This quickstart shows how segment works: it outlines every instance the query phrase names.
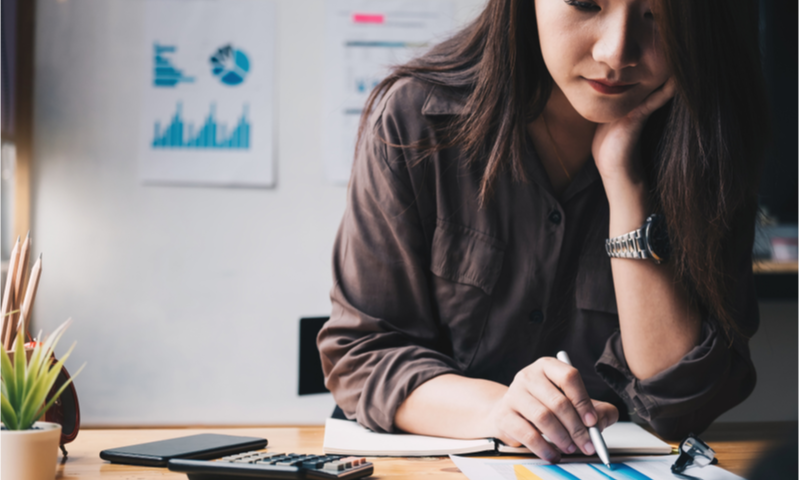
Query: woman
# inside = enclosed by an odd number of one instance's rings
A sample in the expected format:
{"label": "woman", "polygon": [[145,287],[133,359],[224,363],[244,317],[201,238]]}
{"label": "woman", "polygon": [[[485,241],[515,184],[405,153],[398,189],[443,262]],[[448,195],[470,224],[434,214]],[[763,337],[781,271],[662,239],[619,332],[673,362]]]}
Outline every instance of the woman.
{"label": "woman", "polygon": [[[675,438],[705,429],[718,415],[745,399],[756,385],[747,343],[759,324],[751,261],[757,183],[766,119],[757,43],[756,10],[748,1],[632,0],[490,0],[476,21],[422,57],[395,69],[373,92],[363,117],[346,210],[334,249],[333,312],[318,339],[327,385],[347,416],[372,429],[465,438],[496,437],[511,445],[524,445],[541,457],[556,462],[562,453],[594,454],[587,427],[603,428],[634,411],[664,437]],[[620,258],[628,234],[644,236],[654,250],[643,258]],[[552,358],[561,349],[571,354],[574,369]],[[669,241],[653,232],[665,226]]]}

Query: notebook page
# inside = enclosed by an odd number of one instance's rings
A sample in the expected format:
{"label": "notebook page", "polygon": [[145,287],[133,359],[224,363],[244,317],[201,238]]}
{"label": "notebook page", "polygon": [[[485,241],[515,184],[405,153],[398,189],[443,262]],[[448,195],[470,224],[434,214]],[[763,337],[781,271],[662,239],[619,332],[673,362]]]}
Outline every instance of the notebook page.
{"label": "notebook page", "polygon": [[323,450],[326,454],[358,455],[365,456],[434,456],[494,451],[495,445],[493,439],[483,439],[465,440],[406,434],[385,434],[372,432],[353,421],[342,420],[330,418],[326,420]]}
{"label": "notebook page", "polygon": [[[673,448],[637,424],[632,422],[618,422],[602,431],[602,435],[610,454],[670,454]],[[514,453],[519,454],[530,453],[528,449],[523,447],[510,447],[502,444],[498,447],[498,451],[502,453]]]}

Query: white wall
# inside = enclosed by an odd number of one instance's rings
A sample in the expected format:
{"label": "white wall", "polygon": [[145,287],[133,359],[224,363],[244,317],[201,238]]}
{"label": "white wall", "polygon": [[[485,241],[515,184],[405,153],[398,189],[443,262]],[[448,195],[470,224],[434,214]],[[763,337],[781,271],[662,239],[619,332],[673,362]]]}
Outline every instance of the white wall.
{"label": "white wall", "polygon": [[[283,424],[322,423],[335,406],[330,395],[297,396],[298,319],[303,316],[329,314],[331,244],[345,205],[345,188],[324,182],[320,138],[324,13],[324,0],[278,0],[277,138],[278,183],[275,189],[229,189],[141,186],[137,178],[137,136],[141,70],[150,68],[149,52],[141,49],[145,3],[135,0],[39,0],[37,9],[36,66],[36,121],[33,236],[35,252],[43,252],[43,272],[35,313],[35,327],[49,331],[68,317],[75,319],[60,351],[77,339],[78,345],[67,366],[72,372],[85,362],[89,364],[77,380],[84,425],[185,424]],[[484,0],[457,0],[457,23],[462,24],[474,14]]]}
{"label": "white wall", "polygon": [[[334,407],[330,395],[297,396],[298,318],[329,313],[330,257],[332,241],[345,204],[345,187],[327,185],[322,176],[320,133],[324,0],[279,0],[277,144],[278,186],[269,190],[141,186],[137,178],[137,140],[140,70],[150,68],[149,52],[139,48],[143,27],[143,3],[137,0],[39,0],[37,16],[36,77],[36,125],[33,235],[35,252],[44,252],[44,269],[35,312],[35,326],[49,331],[68,317],[75,319],[59,351],[77,339],[78,346],[67,366],[73,372],[85,361],[89,364],[77,381],[84,425],[221,424],[320,424]],[[797,419],[797,303],[762,303],[762,327],[753,341],[753,356],[759,371],[759,384],[751,399],[721,418],[728,421]],[[483,4],[483,0],[457,0],[457,22],[464,23]]]}

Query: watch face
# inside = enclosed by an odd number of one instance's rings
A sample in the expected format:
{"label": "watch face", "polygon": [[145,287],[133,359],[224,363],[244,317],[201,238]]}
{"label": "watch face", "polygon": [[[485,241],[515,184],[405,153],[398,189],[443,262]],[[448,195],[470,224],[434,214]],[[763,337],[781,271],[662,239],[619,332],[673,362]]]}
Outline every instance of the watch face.
{"label": "watch face", "polygon": [[647,244],[655,260],[661,262],[668,261],[670,254],[670,244],[668,232],[666,226],[666,222],[663,215],[652,215],[648,220],[646,231]]}

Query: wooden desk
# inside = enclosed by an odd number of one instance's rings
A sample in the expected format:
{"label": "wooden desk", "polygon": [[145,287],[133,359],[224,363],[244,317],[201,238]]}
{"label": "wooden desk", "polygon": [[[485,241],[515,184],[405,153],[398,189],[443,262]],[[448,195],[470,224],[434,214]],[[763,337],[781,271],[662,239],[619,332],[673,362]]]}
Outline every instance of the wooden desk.
{"label": "wooden desk", "polygon": [[[323,427],[288,427],[284,428],[225,428],[82,430],[76,440],[67,446],[70,457],[58,467],[57,479],[128,479],[132,480],[163,479],[187,479],[184,474],[170,472],[164,469],[111,464],[100,459],[99,452],[104,449],[207,432],[263,437],[268,439],[270,451],[291,453],[322,453]],[[779,422],[781,423],[723,424],[714,426],[702,436],[718,454],[720,466],[740,475],[746,475],[755,460],[779,438],[797,431],[797,422]],[[394,480],[411,479],[423,474],[432,480],[465,480],[465,476],[461,474],[447,457],[424,457],[420,458],[383,458],[371,459],[375,465],[375,474],[372,478],[385,478]]]}

